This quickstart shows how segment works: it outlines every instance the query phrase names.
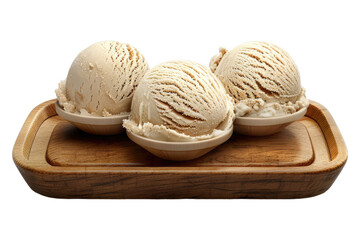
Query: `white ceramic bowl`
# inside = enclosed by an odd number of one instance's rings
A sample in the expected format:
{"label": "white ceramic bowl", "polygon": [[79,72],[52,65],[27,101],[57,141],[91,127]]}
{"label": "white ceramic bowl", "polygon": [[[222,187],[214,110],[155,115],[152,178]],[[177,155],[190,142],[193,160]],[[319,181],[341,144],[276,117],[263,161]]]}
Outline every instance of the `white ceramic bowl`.
{"label": "white ceramic bowl", "polygon": [[224,131],[224,133],[216,137],[210,139],[193,142],[171,142],[154,140],[152,139],[137,135],[127,130],[127,135],[131,140],[151,153],[163,159],[175,161],[182,161],[191,160],[200,157],[204,155],[226,141],[230,138],[233,132],[233,128]]}
{"label": "white ceramic bowl", "polygon": [[234,132],[239,133],[244,135],[255,136],[264,136],[273,134],[278,132],[293,122],[302,118],[307,112],[307,108],[303,108],[295,113],[288,115],[278,117],[264,118],[243,117],[239,117],[235,118],[234,125]]}
{"label": "white ceramic bowl", "polygon": [[124,119],[128,119],[129,115],[114,116],[106,117],[86,116],[78,114],[72,113],[66,111],[56,102],[55,107],[56,105],[56,111],[59,116],[67,120],[80,129],[90,134],[101,135],[113,135],[118,134],[124,131],[122,124]]}

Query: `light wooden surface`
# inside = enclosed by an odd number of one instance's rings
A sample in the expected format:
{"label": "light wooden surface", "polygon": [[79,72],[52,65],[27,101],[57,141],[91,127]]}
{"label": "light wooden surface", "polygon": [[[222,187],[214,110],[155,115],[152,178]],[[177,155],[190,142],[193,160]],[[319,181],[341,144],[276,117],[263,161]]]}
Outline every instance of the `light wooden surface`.
{"label": "light wooden surface", "polygon": [[313,152],[308,133],[304,125],[300,123],[295,123],[292,125],[281,134],[261,138],[245,136],[234,134],[228,142],[218,147],[212,152],[193,161],[178,163],[163,160],[153,155],[129,140],[126,134],[105,137],[97,136],[92,136],[78,130],[69,123],[58,118],[54,117],[58,122],[53,129],[50,127],[45,127],[52,132],[47,148],[47,160],[51,165],[66,166],[177,166],[281,166],[288,166],[309,165],[313,160]]}
{"label": "light wooden surface", "polygon": [[172,162],[158,159],[133,143],[124,135],[100,137],[86,134],[78,130],[57,116],[54,107],[55,99],[39,105],[32,111],[21,130],[13,150],[13,158],[19,170],[28,184],[34,191],[47,196],[63,198],[295,198],[315,196],[326,191],[336,179],[347,159],[347,151],[340,133],[334,121],[326,109],[317,103],[312,102],[305,117],[289,126],[279,133],[265,137],[246,137],[234,134],[228,141],[199,159],[186,162]]}

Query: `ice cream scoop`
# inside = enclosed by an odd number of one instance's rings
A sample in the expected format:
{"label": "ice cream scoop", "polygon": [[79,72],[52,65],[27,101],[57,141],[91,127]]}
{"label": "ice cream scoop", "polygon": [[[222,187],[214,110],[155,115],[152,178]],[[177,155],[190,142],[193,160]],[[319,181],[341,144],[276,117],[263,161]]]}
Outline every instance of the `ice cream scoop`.
{"label": "ice cream scoop", "polygon": [[300,109],[308,107],[309,103],[305,96],[305,92],[301,85],[299,71],[293,60],[287,52],[273,44],[262,42],[250,42],[238,46],[230,51],[220,47],[219,54],[213,57],[210,62],[210,67],[213,73],[220,79],[229,95],[234,99],[235,105],[235,113],[236,117],[262,117],[262,118],[282,116],[295,113]]}
{"label": "ice cream scoop", "polygon": [[141,79],[149,68],[147,63],[138,50],[128,44],[125,44],[114,41],[104,41],[93,44],[84,50],[76,57],[71,66],[65,81],[59,83],[59,87],[56,91],[59,104],[65,111],[87,115],[105,117],[114,115],[129,114],[132,99],[134,91]]}
{"label": "ice cream scoop", "polygon": [[213,138],[232,128],[234,117],[232,100],[226,92],[221,83],[209,69],[199,64],[189,61],[173,61],[161,64],[151,69],[143,78],[135,92],[131,108],[131,114],[129,120],[125,120],[123,126],[133,133],[149,138],[162,141],[183,142],[196,141]]}

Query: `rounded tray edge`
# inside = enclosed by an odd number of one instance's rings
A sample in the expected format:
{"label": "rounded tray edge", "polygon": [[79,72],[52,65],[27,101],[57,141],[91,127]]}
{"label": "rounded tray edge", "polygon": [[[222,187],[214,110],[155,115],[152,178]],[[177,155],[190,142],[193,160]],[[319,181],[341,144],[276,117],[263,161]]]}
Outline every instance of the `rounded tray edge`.
{"label": "rounded tray edge", "polygon": [[[36,134],[36,131],[30,132],[26,132],[37,124],[40,126],[44,120],[57,114],[53,114],[55,100],[51,100],[41,104],[34,108],[26,120],[16,140],[13,150],[13,158],[15,163],[23,177],[32,190],[40,194],[48,197],[65,198],[109,198],[109,197],[89,196],[82,197],[80,196],[62,196],[58,194],[53,194],[46,192],[46,189],[37,189],[41,186],[37,186],[33,179],[33,176],[43,177],[62,174],[58,172],[47,169],[40,169],[32,166],[26,163],[26,156],[24,156],[24,145],[26,141],[32,142]],[[333,128],[331,128],[334,139],[339,148],[337,155],[332,160],[332,164],[331,168],[324,169],[320,169],[311,172],[287,173],[289,175],[305,174],[309,176],[320,175],[330,175],[331,177],[326,186],[315,192],[294,196],[287,195],[288,197],[275,197],[277,198],[301,198],[317,196],[327,191],[333,184],[340,173],[346,162],[348,157],[345,143],[338,128],[337,127],[334,120],[328,110],[318,103],[310,101],[314,108],[317,108],[328,121]],[[179,171],[180,174],[188,175],[197,175],[214,173],[214,171],[199,172],[193,171]],[[72,172],[62,173],[68,175],[79,174],[85,174],[85,172],[80,171],[80,168],[72,168]],[[242,174],[238,172],[232,172],[217,172],[217,175],[232,174]],[[112,172],[112,174],[123,174],[125,173],[130,174],[131,172],[117,170]],[[162,171],[146,172],[140,172],[138,173],[141,177],[141,173],[148,174],[158,174]],[[100,174],[97,172],[89,169],[86,174]],[[36,118],[43,120],[39,123],[33,123]],[[140,198],[138,197],[111,197],[112,198]],[[264,172],[254,172],[253,174],[264,174]],[[24,174],[33,174],[30,176],[24,176]],[[258,197],[254,197],[248,196],[248,198],[260,198]],[[318,122],[315,118],[308,116]],[[271,173],[275,175],[280,173]],[[212,196],[208,198],[217,198]],[[30,152],[31,147],[30,145],[29,150]]]}
{"label": "rounded tray edge", "polygon": [[[38,127],[48,118],[52,116],[57,115],[55,108],[56,99],[53,99],[42,103],[35,107],[30,113],[20,131],[13,148],[12,154],[15,164],[21,166],[27,166],[26,161],[24,161],[27,157],[23,155],[25,140],[32,142],[37,132],[28,133],[28,129],[29,130],[34,127],[34,120],[41,119],[40,123],[37,123]],[[328,110],[320,104],[314,101],[310,100],[310,104],[313,109],[309,106],[307,114],[305,115],[313,119],[318,123],[317,119],[312,116],[309,111],[317,111],[321,112],[326,119],[331,123],[333,127],[332,129],[336,135],[335,139],[337,143],[340,147],[337,155],[332,161],[332,168],[337,168],[343,166],[346,162],[348,156],[346,147],[340,132],[336,125],[334,120]],[[328,171],[332,169],[326,168],[328,169],[320,169],[316,172]],[[31,149],[31,145],[28,150],[29,152]],[[238,174],[238,172],[233,172],[234,174]],[[225,173],[231,174],[229,171]],[[257,172],[260,174],[262,172]]]}
{"label": "rounded tray edge", "polygon": [[[262,173],[263,176],[258,176],[250,175],[252,179],[248,179],[249,175],[239,175],[232,178],[220,173],[209,176],[214,182],[207,182],[199,189],[194,182],[203,182],[203,177],[196,174],[183,178],[179,174],[173,175],[174,179],[170,178],[170,181],[176,182],[176,187],[167,188],[163,191],[158,193],[154,193],[153,189],[144,188],[144,191],[139,191],[144,184],[148,187],[148,181],[151,173],[146,174],[146,176],[135,174],[124,178],[123,173],[116,176],[112,174],[101,174],[94,172],[82,173],[88,177],[87,182],[92,184],[81,185],[81,180],[77,181],[79,174],[66,172],[61,178],[57,178],[60,173],[56,173],[50,174],[45,171],[33,171],[26,169],[18,169],[30,188],[35,192],[46,197],[59,198],[82,198],[86,199],[90,198],[103,199],[107,198],[118,199],[163,199],[170,198],[174,199],[187,198],[214,199],[239,199],[243,198],[264,199],[293,199],[313,197],[324,193],[329,190],[341,171],[340,168],[329,177],[329,173],[324,172],[320,174],[307,174],[306,176],[288,175],[284,175],[272,177],[266,173]],[[244,189],[243,186],[239,189],[240,185],[230,185],[241,181],[253,181],[254,183],[263,184],[267,191],[262,190],[255,186],[250,185]],[[217,182],[228,187],[227,193],[208,191]],[[95,189],[98,187],[102,189],[105,183],[111,185],[113,192],[105,193]],[[154,181],[161,183],[165,178],[169,180],[169,172],[163,176],[156,174]],[[303,187],[298,189],[291,188],[285,183],[294,184],[294,187],[299,185],[300,179],[303,183]],[[136,186],[124,184],[124,181],[136,182]],[[285,187],[278,189],[276,182]],[[42,183],[46,182],[51,183],[51,187]],[[192,195],[195,190],[200,195]],[[165,186],[173,186],[165,182]],[[180,190],[187,188],[189,192]],[[307,184],[313,182],[318,184]]]}
{"label": "rounded tray edge", "polygon": [[[44,102],[38,105],[34,108],[32,110],[26,119],[16,139],[12,152],[12,156],[14,163],[18,166],[26,167],[31,167],[26,160],[28,157],[31,149],[32,143],[36,135],[37,131],[43,122],[48,118],[57,115],[55,108],[56,99],[52,99]],[[36,127],[36,131],[32,130]]]}
{"label": "rounded tray edge", "polygon": [[[346,145],[341,133],[334,119],[329,111],[321,104],[313,100],[309,100],[310,104],[307,111],[306,116],[314,120],[319,125],[322,130],[330,152],[332,156],[332,160],[330,162],[334,168],[344,166],[347,161],[348,157],[348,153]],[[330,148],[331,144],[335,144],[337,148],[334,151],[331,147]]]}

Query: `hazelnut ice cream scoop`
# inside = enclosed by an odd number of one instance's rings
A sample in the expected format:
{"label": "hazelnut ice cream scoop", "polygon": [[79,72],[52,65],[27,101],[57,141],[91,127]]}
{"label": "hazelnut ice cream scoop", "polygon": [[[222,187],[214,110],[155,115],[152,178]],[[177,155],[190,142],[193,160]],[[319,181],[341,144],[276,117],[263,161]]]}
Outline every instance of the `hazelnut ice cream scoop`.
{"label": "hazelnut ice cream scoop", "polygon": [[197,63],[186,61],[173,61],[161,64],[151,69],[140,83],[135,92],[132,104],[130,118],[124,121],[124,127],[133,133],[153,139],[167,141],[195,141],[214,137],[231,128],[234,120],[233,105],[231,98],[227,95],[225,90],[221,83],[210,70]]}
{"label": "hazelnut ice cream scoop", "polygon": [[287,52],[273,44],[262,42],[249,42],[236,47],[230,51],[220,47],[219,54],[213,57],[210,62],[210,67],[212,71],[220,80],[223,84],[228,94],[234,99],[235,105],[235,113],[236,117],[272,117],[281,116],[294,113],[299,110],[308,106],[309,103],[305,96],[305,92],[301,85],[299,71],[293,60]]}
{"label": "hazelnut ice cream scoop", "polygon": [[59,104],[64,110],[69,112],[103,117],[121,114],[125,114],[129,112],[134,91],[141,79],[149,68],[147,63],[138,50],[128,44],[125,44],[114,41],[104,41],[93,44],[84,50],[76,57],[71,66],[65,81],[60,82],[59,87],[56,91]]}

